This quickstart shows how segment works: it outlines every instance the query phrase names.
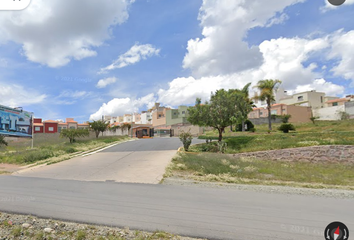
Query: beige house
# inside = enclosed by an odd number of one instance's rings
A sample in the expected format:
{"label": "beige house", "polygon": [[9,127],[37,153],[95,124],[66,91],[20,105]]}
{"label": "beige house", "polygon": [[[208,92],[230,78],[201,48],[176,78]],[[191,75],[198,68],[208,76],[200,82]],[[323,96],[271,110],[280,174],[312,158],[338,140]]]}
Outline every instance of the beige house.
{"label": "beige house", "polygon": [[[289,120],[290,123],[302,123],[311,122],[310,118],[312,117],[312,111],[311,107],[298,106],[281,104],[274,104],[271,109],[271,115],[286,115],[288,114],[292,116]],[[267,108],[254,108],[252,112],[248,114],[248,118],[252,121],[252,119],[258,119],[262,118],[267,119],[268,117],[268,112]]]}
{"label": "beige house", "polygon": [[346,102],[354,101],[354,95],[348,95],[344,98],[340,98],[334,99],[327,101],[326,102],[326,107],[338,106],[342,106],[345,105]]}
{"label": "beige house", "polygon": [[338,99],[337,97],[333,97],[325,96],[325,92],[316,92],[315,90],[311,90],[313,91],[310,91],[298,93],[280,98],[278,103],[281,104],[291,105],[298,106],[312,107],[314,109],[321,108],[325,107],[326,102],[331,100]]}

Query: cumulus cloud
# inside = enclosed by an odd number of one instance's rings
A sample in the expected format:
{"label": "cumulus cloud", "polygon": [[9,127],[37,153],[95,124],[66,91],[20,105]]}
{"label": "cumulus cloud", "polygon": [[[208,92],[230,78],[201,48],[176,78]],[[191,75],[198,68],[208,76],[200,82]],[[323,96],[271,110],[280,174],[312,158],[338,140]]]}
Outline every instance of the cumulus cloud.
{"label": "cumulus cloud", "polygon": [[24,89],[24,87],[19,85],[8,85],[4,83],[1,83],[0,90],[0,94],[1,104],[6,106],[13,107],[21,107],[28,106],[32,104],[36,104],[41,103],[47,98],[47,95],[38,93],[38,92],[33,89],[27,89],[29,88]]}
{"label": "cumulus cloud", "polygon": [[338,59],[339,61],[338,65],[331,69],[335,76],[340,76],[348,80],[354,81],[354,41],[353,43],[354,36],[354,32],[353,30],[346,33],[343,32],[343,29],[334,34],[331,40],[332,44],[332,48],[330,53],[328,57],[330,59]]}
{"label": "cumulus cloud", "polygon": [[103,104],[98,111],[93,114],[90,116],[90,120],[97,120],[103,118],[101,117],[105,115],[114,116],[120,116],[124,114],[135,113],[133,112],[138,112],[140,107],[146,106],[146,108],[151,108],[156,100],[154,94],[150,94],[140,98],[136,99],[130,98],[115,98],[108,102]]}
{"label": "cumulus cloud", "polygon": [[309,84],[304,85],[300,85],[296,87],[296,89],[292,92],[303,92],[312,90],[316,90],[318,92],[324,92],[329,96],[334,96],[343,94],[345,90],[346,89],[342,86],[337,85],[330,82],[327,82],[325,79],[321,78],[322,79],[317,79],[313,82]]}
{"label": "cumulus cloud", "polygon": [[[328,52],[332,42],[330,36],[325,36],[322,38],[313,39],[293,38],[281,38],[263,41],[259,46],[260,51],[264,60],[263,64],[259,67],[237,72],[231,74],[227,74],[197,78],[192,77],[175,79],[169,83],[169,88],[158,90],[158,101],[164,104],[175,106],[183,104],[193,104],[197,97],[208,100],[210,96],[210,92],[223,88],[227,89],[234,88],[241,88],[245,85],[250,82],[254,85],[261,79],[280,79],[283,83],[283,88],[289,91],[297,92],[316,89],[325,92],[330,95],[339,95],[343,93],[344,89],[343,87],[323,79],[322,74],[316,71],[318,67],[316,63],[311,62],[305,67],[304,62],[310,61],[313,54],[324,53]],[[252,93],[255,89],[250,89]]]}
{"label": "cumulus cloud", "polygon": [[112,70],[125,67],[131,65],[135,64],[141,61],[141,60],[145,60],[149,57],[151,57],[159,54],[160,50],[161,49],[157,49],[150,44],[141,45],[137,44],[136,44],[130,48],[127,52],[119,56],[117,60],[116,60],[110,65],[101,69],[99,73],[103,73]]}
{"label": "cumulus cloud", "polygon": [[260,0],[247,1],[235,0],[204,0],[200,11],[199,18],[203,30],[202,32],[203,38],[192,39],[188,41],[187,53],[183,61],[183,67],[191,69],[193,76],[198,77],[233,73],[261,66],[263,62],[262,55],[258,46],[250,46],[244,40],[249,29],[257,27],[261,27],[270,26],[274,24],[280,23],[286,20],[286,15],[280,15],[280,18],[276,18],[277,14],[283,11],[285,7],[304,1],[305,0],[281,0],[283,1],[273,0],[268,1]]}
{"label": "cumulus cloud", "polygon": [[93,48],[101,45],[105,39],[110,38],[110,27],[124,22],[128,19],[128,14],[127,10],[131,2],[127,0],[107,1],[102,2],[93,0],[83,0],[69,1],[53,0],[49,1],[41,0],[31,1],[30,7],[23,11],[12,11],[2,12],[0,19],[0,43],[5,43],[8,41],[13,41],[22,45],[23,53],[28,60],[52,67],[60,67],[69,63],[72,59],[79,60],[97,55]]}
{"label": "cumulus cloud", "polygon": [[111,78],[107,78],[99,80],[96,86],[98,88],[104,88],[109,85],[115,83],[117,80],[117,78],[113,77],[109,77]]}

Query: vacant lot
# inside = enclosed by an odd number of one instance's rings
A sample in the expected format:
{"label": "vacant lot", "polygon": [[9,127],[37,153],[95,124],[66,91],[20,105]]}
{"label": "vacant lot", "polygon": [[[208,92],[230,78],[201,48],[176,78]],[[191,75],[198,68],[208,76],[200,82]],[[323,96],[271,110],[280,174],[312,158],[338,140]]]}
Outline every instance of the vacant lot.
{"label": "vacant lot", "polygon": [[317,188],[337,188],[350,189],[354,190],[354,165],[333,163],[326,163],[288,162],[274,161],[263,159],[256,160],[248,159],[236,159],[229,155],[210,153],[193,154],[189,153],[180,153],[175,156],[167,170],[165,177],[177,177],[201,181],[250,184],[277,185]]}
{"label": "vacant lot", "polygon": [[[311,146],[324,145],[354,145],[354,120],[348,120],[346,121],[322,121],[315,124],[312,123],[300,124],[295,125],[297,131],[285,134],[276,130],[280,124],[274,124],[273,127],[274,130],[270,133],[267,132],[267,125],[256,126],[256,133],[244,132],[230,132],[228,128],[224,135],[224,140],[228,145],[226,153],[235,153],[259,151]],[[211,138],[215,140],[210,144],[203,144],[192,146],[190,151],[195,152],[217,152],[218,150],[216,139],[217,139],[217,131],[211,131],[200,137],[201,138]]]}
{"label": "vacant lot", "polygon": [[[206,143],[195,145],[190,148],[190,153],[179,153],[173,160],[166,173],[166,178],[171,176],[200,181],[252,184],[298,186],[316,188],[337,188],[354,189],[354,165],[347,163],[324,163],[290,162],[275,161],[267,159],[237,159],[230,155],[218,153],[217,135],[217,131],[210,131],[200,138],[210,138],[214,139],[212,143]],[[272,133],[268,133],[267,125],[256,126],[257,129],[255,133],[247,132],[231,132],[227,129],[223,139],[227,144],[226,153],[232,154],[237,153],[291,148],[321,145],[354,145],[354,120],[348,120],[346,121],[330,121],[295,125],[297,130],[296,132],[285,134],[276,130],[280,124],[274,124]]]}
{"label": "vacant lot", "polygon": [[36,162],[53,158],[57,158],[58,161],[69,158],[74,154],[88,151],[92,149],[101,148],[113,143],[126,141],[130,138],[126,136],[116,136],[112,137],[101,137],[97,139],[91,140],[77,140],[75,143],[71,144],[67,142],[62,142],[54,144],[52,143],[49,144],[43,143],[35,148],[34,149],[24,148],[19,148],[17,149],[10,145],[10,146],[6,148],[2,147],[2,151],[0,153],[0,163],[16,164],[20,165],[24,165],[31,164]]}

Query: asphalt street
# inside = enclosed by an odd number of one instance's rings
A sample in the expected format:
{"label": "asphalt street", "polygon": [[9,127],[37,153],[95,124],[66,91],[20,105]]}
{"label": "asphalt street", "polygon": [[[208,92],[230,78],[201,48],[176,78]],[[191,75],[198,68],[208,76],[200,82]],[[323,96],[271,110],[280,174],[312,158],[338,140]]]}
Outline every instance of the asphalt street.
{"label": "asphalt street", "polygon": [[345,199],[323,198],[311,196],[287,195],[272,193],[261,193],[229,189],[187,187],[183,186],[175,186],[102,182],[91,182],[8,176],[0,176],[0,211],[36,215],[40,217],[122,227],[127,226],[132,229],[136,229],[152,231],[159,230],[167,231],[176,234],[214,239],[249,239],[253,240],[272,239],[285,239],[322,240],[325,227],[331,222],[340,220],[348,226],[349,230],[354,229],[354,199]]}
{"label": "asphalt street", "polygon": [[[72,159],[55,164],[27,169],[16,172],[12,175],[18,176],[61,179],[87,181],[108,181],[138,183],[148,183],[155,184],[159,183],[163,176],[166,167],[176,153],[181,144],[179,138],[155,138],[153,139],[144,139],[126,142],[90,155],[77,157]],[[201,140],[193,139],[193,143],[201,142]]]}
{"label": "asphalt street", "polygon": [[192,186],[178,186],[102,181],[124,178],[127,182],[132,175],[135,180],[141,175],[148,175],[156,181],[156,177],[163,169],[155,166],[165,166],[181,144],[177,138],[157,138],[124,143],[92,155],[41,168],[15,176],[0,176],[0,211],[35,215],[39,217],[73,221],[151,231],[160,230],[180,235],[213,239],[259,240],[268,239],[287,239],[320,240],[324,239],[324,229],[330,222],[339,221],[345,223],[350,230],[354,231],[354,199],[345,199],[260,192],[232,189],[212,188]]}

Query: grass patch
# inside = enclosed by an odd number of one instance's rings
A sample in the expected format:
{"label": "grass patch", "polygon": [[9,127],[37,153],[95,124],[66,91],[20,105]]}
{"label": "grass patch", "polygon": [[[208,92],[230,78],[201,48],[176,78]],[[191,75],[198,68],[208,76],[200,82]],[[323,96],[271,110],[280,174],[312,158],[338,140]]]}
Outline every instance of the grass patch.
{"label": "grass patch", "polygon": [[70,158],[70,155],[76,153],[88,151],[95,148],[104,147],[112,143],[117,142],[125,141],[130,138],[126,136],[113,136],[111,137],[101,137],[97,139],[89,140],[77,140],[75,143],[71,144],[67,142],[62,142],[55,144],[43,144],[38,146],[34,149],[18,149],[17,151],[11,148],[11,146],[8,148],[3,148],[0,154],[0,163],[5,163],[23,165],[30,164],[45,160],[59,157],[60,159],[55,161],[62,161],[62,159],[66,159]]}
{"label": "grass patch", "polygon": [[[296,132],[285,134],[276,130],[273,130],[269,135],[267,131],[267,125],[261,125],[257,126],[257,133],[241,132],[231,132],[227,130],[223,139],[228,145],[226,153],[236,153],[260,151],[312,146],[329,145],[354,145],[354,120],[347,120],[345,121],[327,121],[319,122],[315,125],[311,123],[300,124],[296,124]],[[205,135],[198,137],[201,139],[212,138],[213,142],[209,144],[204,144],[194,145],[190,147],[190,152],[217,152],[218,150],[216,141],[218,137],[217,131],[209,131]],[[273,129],[276,129],[281,124],[273,124]]]}
{"label": "grass patch", "polygon": [[231,156],[212,153],[204,154],[188,154],[180,153],[175,156],[167,170],[165,177],[176,176],[182,176],[196,180],[216,182],[235,183],[267,184],[274,185],[293,185],[290,183],[299,183],[306,187],[310,187],[317,186],[322,188],[328,186],[344,186],[354,190],[354,165],[347,164],[327,163],[286,162],[267,160],[237,159]]}

